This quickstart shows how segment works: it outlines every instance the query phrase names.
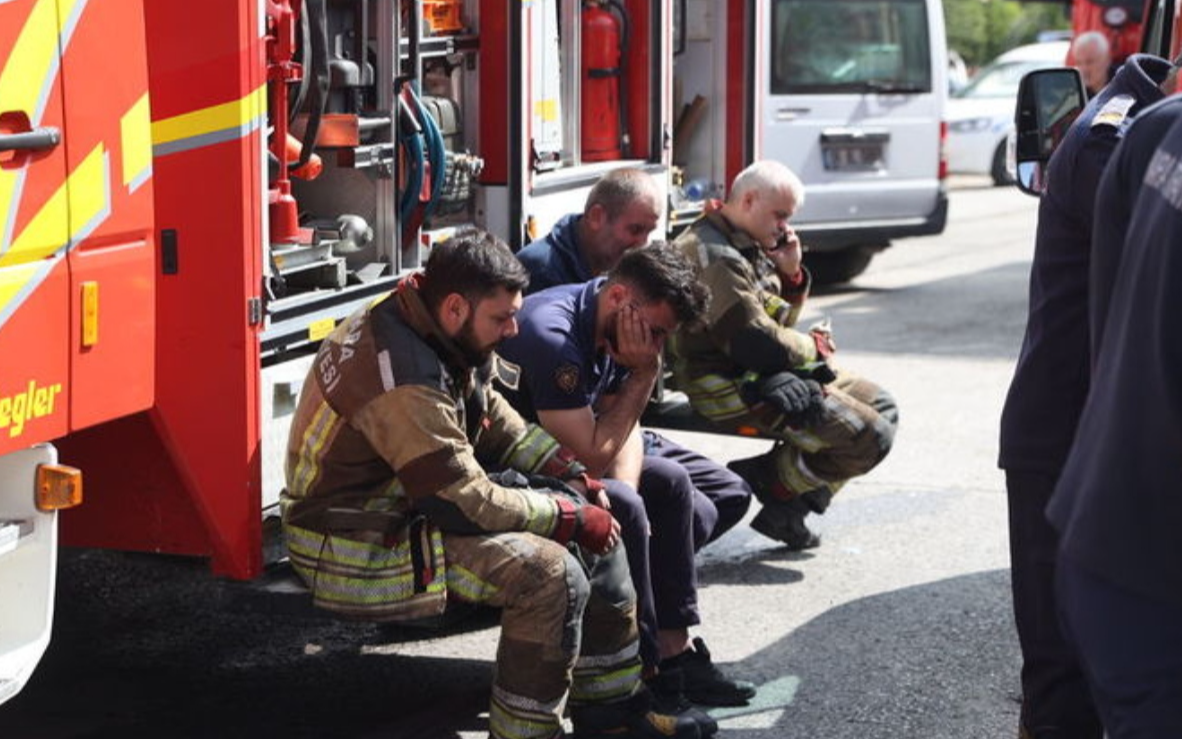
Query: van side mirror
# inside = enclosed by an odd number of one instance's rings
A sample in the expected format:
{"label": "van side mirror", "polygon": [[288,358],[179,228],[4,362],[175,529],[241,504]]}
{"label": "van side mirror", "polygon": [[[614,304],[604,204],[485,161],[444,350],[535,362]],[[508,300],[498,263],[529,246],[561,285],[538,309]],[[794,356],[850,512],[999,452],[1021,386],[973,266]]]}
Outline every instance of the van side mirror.
{"label": "van side mirror", "polygon": [[1045,191],[1047,162],[1086,103],[1086,98],[1079,72],[1073,68],[1038,69],[1028,73],[1020,81],[1015,118],[1015,151],[1017,182],[1019,189],[1028,194],[1038,196]]}

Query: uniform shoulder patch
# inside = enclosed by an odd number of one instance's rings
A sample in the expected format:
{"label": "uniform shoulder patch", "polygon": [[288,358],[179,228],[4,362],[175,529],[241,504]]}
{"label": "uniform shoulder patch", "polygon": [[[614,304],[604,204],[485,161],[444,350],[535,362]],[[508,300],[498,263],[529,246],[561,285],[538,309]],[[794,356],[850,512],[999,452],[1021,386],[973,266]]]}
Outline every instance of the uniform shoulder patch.
{"label": "uniform shoulder patch", "polygon": [[567,363],[559,366],[555,371],[554,377],[555,385],[562,391],[568,394],[574,393],[579,388],[580,370],[576,365]]}
{"label": "uniform shoulder patch", "polygon": [[1109,126],[1118,127],[1124,122],[1135,102],[1135,98],[1129,95],[1115,95],[1097,112],[1091,124],[1092,127],[1103,126]]}
{"label": "uniform shoulder patch", "polygon": [[506,360],[498,354],[494,354],[494,375],[499,382],[510,390],[515,391],[519,390],[521,371],[520,366]]}

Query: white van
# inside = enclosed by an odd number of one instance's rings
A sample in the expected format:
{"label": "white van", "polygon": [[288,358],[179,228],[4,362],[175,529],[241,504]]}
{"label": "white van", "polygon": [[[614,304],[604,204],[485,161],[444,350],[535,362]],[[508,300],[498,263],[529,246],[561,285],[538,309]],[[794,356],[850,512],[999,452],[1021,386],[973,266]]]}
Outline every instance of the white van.
{"label": "white van", "polygon": [[864,271],[872,255],[896,238],[942,233],[947,215],[943,145],[948,60],[941,0],[769,0],[761,27],[768,30],[757,133],[761,157],[778,160],[792,168],[806,184],[805,204],[792,220],[810,251],[805,260],[820,281],[844,281]]}

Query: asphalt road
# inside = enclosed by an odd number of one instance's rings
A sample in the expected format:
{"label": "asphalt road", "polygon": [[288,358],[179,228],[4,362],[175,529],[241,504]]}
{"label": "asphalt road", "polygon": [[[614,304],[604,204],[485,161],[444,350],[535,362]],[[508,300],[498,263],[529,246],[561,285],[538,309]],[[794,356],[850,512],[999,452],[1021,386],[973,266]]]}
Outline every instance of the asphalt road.
{"label": "asphalt road", "polygon": [[[1021,335],[1036,202],[981,180],[955,180],[949,226],[942,236],[903,241],[881,254],[856,283],[814,297],[809,315],[831,317],[843,364],[893,390],[903,414],[895,449],[876,471],[849,484],[815,526],[824,535],[821,549],[794,555],[741,525],[701,554],[703,626],[696,629],[728,671],[759,683],[761,690],[751,707],[714,711],[725,737],[851,739],[919,737],[978,739],[1015,736],[1018,655],[1010,614],[1003,486],[996,464],[997,419]],[[261,609],[236,588],[211,579],[200,561],[92,551],[63,553],[56,634],[45,661],[23,694],[0,708],[0,738],[73,739],[108,737],[475,737],[487,734],[485,711],[498,630],[488,623],[439,639],[313,617],[303,608]],[[671,431],[675,437],[725,461],[760,452],[767,442]]]}

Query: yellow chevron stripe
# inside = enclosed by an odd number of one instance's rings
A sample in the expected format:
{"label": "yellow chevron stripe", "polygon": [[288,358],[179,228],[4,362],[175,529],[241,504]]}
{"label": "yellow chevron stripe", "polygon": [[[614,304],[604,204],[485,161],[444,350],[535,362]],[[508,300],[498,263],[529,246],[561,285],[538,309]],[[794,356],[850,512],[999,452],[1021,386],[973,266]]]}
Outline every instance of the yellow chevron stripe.
{"label": "yellow chevron stripe", "polygon": [[146,93],[133,104],[121,119],[122,180],[125,187],[141,180],[151,168],[152,148],[152,136],[148,93]]}
{"label": "yellow chevron stripe", "polygon": [[24,230],[14,239],[11,249],[0,258],[0,267],[15,263],[39,261],[51,256],[64,246],[53,237],[60,231],[60,224],[69,220],[71,241],[85,229],[92,228],[101,215],[109,209],[107,182],[106,152],[103,144],[99,144],[66,179],[30,221]]}
{"label": "yellow chevron stripe", "polygon": [[[25,111],[34,127],[38,124],[42,111],[36,109],[49,83],[50,73],[57,67],[59,20],[55,0],[38,0],[32,9],[0,73],[0,97],[4,110]],[[0,170],[0,219],[12,217],[14,209],[13,197],[22,174],[22,169]],[[0,253],[4,252],[6,244],[0,243]],[[0,238],[5,231],[0,230]]]}
{"label": "yellow chevron stripe", "polygon": [[152,122],[152,142],[154,146],[182,141],[221,131],[233,129],[241,129],[262,120],[266,109],[266,86],[261,86],[240,99]]}
{"label": "yellow chevron stripe", "polygon": [[37,263],[31,263],[0,269],[0,326],[8,314],[5,307],[15,300],[21,291],[36,275],[41,264]]}

